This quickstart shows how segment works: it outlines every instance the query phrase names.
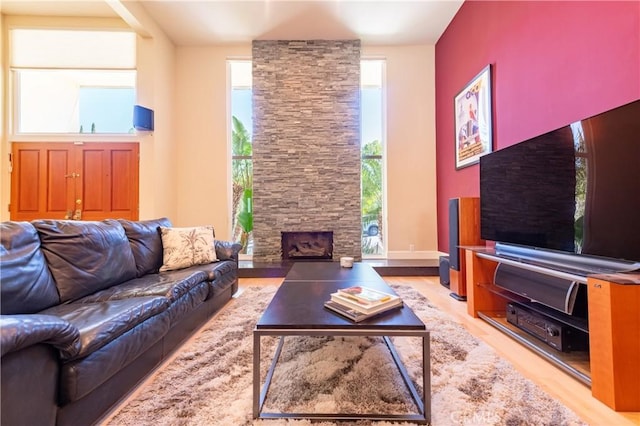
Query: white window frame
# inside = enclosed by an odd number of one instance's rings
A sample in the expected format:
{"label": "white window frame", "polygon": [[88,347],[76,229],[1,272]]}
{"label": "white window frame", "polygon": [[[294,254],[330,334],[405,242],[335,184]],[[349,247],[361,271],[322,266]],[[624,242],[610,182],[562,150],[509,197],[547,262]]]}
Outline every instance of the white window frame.
{"label": "white window frame", "polygon": [[[226,109],[227,115],[226,121],[227,123],[228,159],[227,163],[230,186],[227,192],[228,196],[227,204],[228,206],[228,217],[232,219],[229,222],[229,235],[233,236],[233,191],[232,166],[233,157],[232,146],[232,140],[233,128],[231,123],[232,121],[232,91],[234,87],[232,81],[232,62],[252,62],[252,57],[239,56],[241,57],[228,57],[226,61],[227,74],[227,105]],[[244,261],[250,261],[254,258],[252,254],[239,253],[239,260]]]}
{"label": "white window frame", "polygon": [[381,141],[383,150],[382,159],[382,173],[383,177],[382,182],[383,203],[382,204],[382,227],[385,232],[385,237],[382,242],[382,253],[378,254],[362,254],[363,259],[386,259],[388,255],[388,243],[389,235],[387,202],[388,198],[387,193],[387,131],[387,75],[386,70],[387,62],[387,58],[382,56],[362,56],[361,62],[374,60],[375,61],[382,61],[382,73],[381,77],[382,81],[381,87],[382,97],[382,106]]}
{"label": "white window frame", "polygon": [[[34,66],[35,64],[26,64],[32,66],[21,66],[10,63],[13,57],[11,50],[8,54],[8,94],[7,113],[8,135],[12,141],[21,142],[41,141],[66,142],[98,141],[107,139],[111,141],[132,142],[140,140],[140,136],[135,133],[85,133],[73,132],[65,133],[43,132],[34,133],[18,132],[20,116],[19,75],[19,70],[60,70],[99,71],[132,71],[136,74],[135,78],[137,83],[137,72],[135,54],[134,55],[133,63],[126,66],[120,65],[114,68],[88,67],[56,67]],[[7,31],[8,45],[12,47],[12,30],[39,30],[66,31],[81,30],[77,28],[64,26],[57,27],[45,26],[38,26],[12,25]],[[99,27],[91,31],[108,32],[123,32],[132,33],[130,29],[103,27]],[[135,84],[134,89],[137,99],[137,84]]]}

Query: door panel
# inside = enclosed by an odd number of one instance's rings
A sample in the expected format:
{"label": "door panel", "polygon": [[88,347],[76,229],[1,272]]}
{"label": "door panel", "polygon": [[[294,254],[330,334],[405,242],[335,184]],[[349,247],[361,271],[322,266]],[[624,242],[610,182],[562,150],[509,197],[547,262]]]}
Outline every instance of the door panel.
{"label": "door panel", "polygon": [[139,148],[137,143],[89,143],[85,144],[57,143],[12,143],[12,166],[11,220],[31,220],[40,218],[59,219],[68,218],[90,220],[101,220],[107,218],[123,218],[133,220],[138,220],[138,158]]}
{"label": "door panel", "polygon": [[72,162],[72,152],[68,149],[64,148],[62,149],[51,149],[46,152],[47,158],[46,184],[45,188],[46,202],[46,211],[51,212],[55,212],[67,214],[69,204],[73,197],[73,193],[74,179],[73,172],[69,173],[73,169]]}
{"label": "door panel", "polygon": [[70,203],[73,197],[73,179],[71,175],[73,144],[59,143],[12,143],[12,170],[10,220],[31,220],[40,218],[63,219],[68,213]]}
{"label": "door panel", "polygon": [[110,210],[108,203],[108,197],[105,197],[105,193],[109,189],[104,187],[106,182],[105,175],[105,155],[109,153],[103,150],[89,149],[84,149],[81,154],[83,159],[82,177],[83,188],[78,198],[82,201],[80,207],[85,216],[89,214],[93,215],[104,210]]}
{"label": "door panel", "polygon": [[20,187],[19,195],[17,203],[11,203],[21,212],[39,212],[39,193],[38,189],[41,185],[39,177],[41,154],[38,150],[21,150],[18,155],[14,155],[14,164],[20,165],[16,172],[20,174],[20,181],[22,184]]}
{"label": "door panel", "polygon": [[132,220],[138,220],[138,143],[111,143],[98,146],[88,144],[82,146],[83,172],[81,196],[82,218],[86,220],[98,220],[104,218],[120,218]]}
{"label": "door panel", "polygon": [[113,211],[127,211],[131,210],[131,202],[137,203],[132,186],[132,182],[137,182],[137,175],[132,168],[133,160],[132,155],[138,155],[130,151],[120,150],[112,150],[111,164],[112,170],[111,177],[112,193],[112,207]]}

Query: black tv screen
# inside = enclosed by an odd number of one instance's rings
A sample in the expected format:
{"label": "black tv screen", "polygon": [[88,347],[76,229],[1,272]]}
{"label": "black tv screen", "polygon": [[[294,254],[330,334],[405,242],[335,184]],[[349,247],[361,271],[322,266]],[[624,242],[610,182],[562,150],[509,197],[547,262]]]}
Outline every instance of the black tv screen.
{"label": "black tv screen", "polygon": [[640,99],[633,102],[483,156],[480,160],[481,237],[486,240],[579,254],[640,262]]}

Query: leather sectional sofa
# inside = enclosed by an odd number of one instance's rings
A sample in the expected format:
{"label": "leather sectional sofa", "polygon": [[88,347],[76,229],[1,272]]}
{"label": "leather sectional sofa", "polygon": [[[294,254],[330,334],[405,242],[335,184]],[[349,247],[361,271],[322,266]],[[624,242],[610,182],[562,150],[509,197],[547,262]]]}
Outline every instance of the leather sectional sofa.
{"label": "leather sectional sofa", "polygon": [[3,222],[0,226],[1,339],[0,343],[1,425],[89,425],[98,421],[193,332],[229,301],[238,288],[238,243],[215,240],[217,262],[159,273],[163,260],[163,248],[160,227],[171,227],[167,218],[147,221],[108,220],[97,222],[38,220],[31,222]]}

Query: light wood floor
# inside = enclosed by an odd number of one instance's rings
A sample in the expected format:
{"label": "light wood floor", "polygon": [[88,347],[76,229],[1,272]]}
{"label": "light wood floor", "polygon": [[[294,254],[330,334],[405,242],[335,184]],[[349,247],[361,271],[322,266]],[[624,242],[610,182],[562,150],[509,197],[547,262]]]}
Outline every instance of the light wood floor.
{"label": "light wood floor", "polygon": [[[439,277],[383,277],[387,283],[410,285],[426,297],[435,305],[465,327],[470,333],[493,347],[500,356],[507,360],[524,376],[536,383],[550,395],[574,411],[587,423],[594,426],[640,425],[640,412],[626,413],[616,412],[591,396],[590,389],[515,341],[480,319],[473,318],[466,313],[466,303],[457,301],[449,296],[450,291],[439,283]],[[279,285],[284,278],[240,278],[240,287],[259,285]]]}

